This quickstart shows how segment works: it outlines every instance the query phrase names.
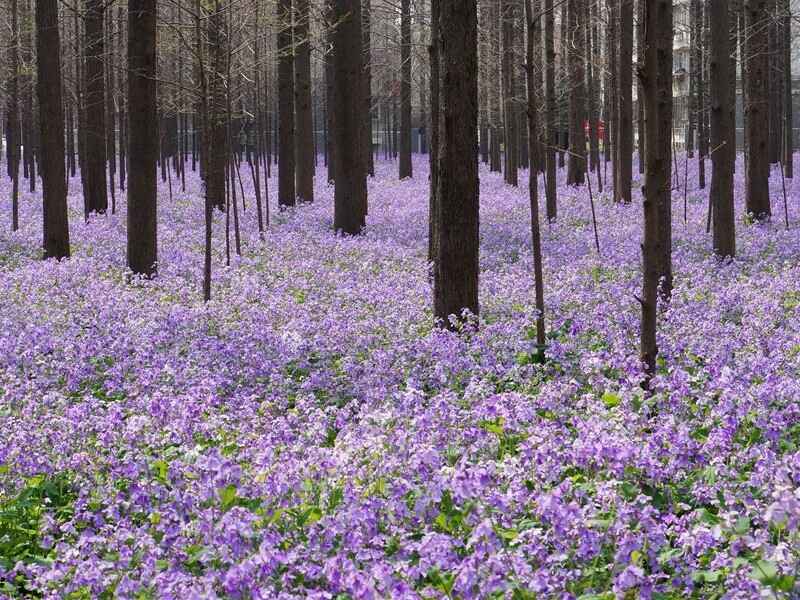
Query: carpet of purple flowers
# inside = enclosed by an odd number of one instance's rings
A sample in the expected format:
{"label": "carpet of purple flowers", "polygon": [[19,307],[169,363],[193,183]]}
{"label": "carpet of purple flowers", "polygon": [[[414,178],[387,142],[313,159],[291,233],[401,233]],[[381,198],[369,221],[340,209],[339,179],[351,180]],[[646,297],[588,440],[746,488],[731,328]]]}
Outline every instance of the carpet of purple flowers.
{"label": "carpet of purple flowers", "polygon": [[[365,236],[340,238],[331,232],[332,192],[319,172],[315,204],[280,213],[271,194],[272,224],[264,242],[259,239],[251,196],[242,217],[243,254],[224,267],[224,215],[216,216],[213,300],[202,303],[203,211],[199,181],[190,177],[187,191],[160,192],[159,275],[154,281],[126,283],[124,210],[83,224],[79,179],[73,179],[70,194],[73,259],[40,262],[41,197],[23,193],[20,232],[0,228],[0,596],[60,598],[437,598],[588,599],[773,598],[800,597],[800,192],[787,180],[791,229],[784,229],[781,176],[772,173],[774,222],[756,226],[737,219],[738,259],[721,264],[712,258],[705,228],[707,191],[697,189],[689,166],[688,223],[683,222],[683,189],[674,190],[674,299],[660,314],[660,362],[652,396],[642,394],[637,356],[640,274],[641,204],[636,180],[633,206],[615,205],[594,186],[602,255],[595,252],[587,190],[559,186],[560,220],[543,228],[549,345],[546,363],[536,360],[527,180],[508,188],[500,177],[481,169],[481,324],[458,335],[433,329],[426,257],[427,166],[419,157],[414,180],[397,181],[395,164],[381,163],[369,184],[370,212]],[[0,183],[0,215],[10,214],[8,183]],[[737,174],[737,214],[742,215],[742,163]]]}

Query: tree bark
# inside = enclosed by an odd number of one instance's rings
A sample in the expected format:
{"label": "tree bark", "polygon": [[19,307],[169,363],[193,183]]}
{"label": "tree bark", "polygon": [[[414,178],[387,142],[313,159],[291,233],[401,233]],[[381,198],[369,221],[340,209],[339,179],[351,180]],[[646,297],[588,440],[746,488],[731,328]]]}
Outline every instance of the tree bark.
{"label": "tree bark", "polygon": [[768,24],[769,17],[767,0],[745,0],[745,25],[748,35],[745,54],[746,68],[745,86],[746,144],[748,153],[746,191],[746,209],[756,220],[765,220],[770,218],[771,212],[769,193],[769,158],[768,149],[769,127],[769,101]]}
{"label": "tree bark", "polygon": [[303,202],[314,202],[314,155],[313,124],[311,100],[311,85],[310,14],[309,0],[295,0],[295,16],[294,37],[296,46],[295,59],[295,95],[296,129],[295,133],[296,163],[296,193],[299,200]]}
{"label": "tree bark", "polygon": [[366,207],[366,177],[365,162],[362,156],[363,89],[362,80],[362,41],[360,0],[333,0],[333,15],[336,28],[333,34],[334,71],[333,76],[333,108],[335,115],[333,119],[335,166],[334,223],[335,231],[347,234],[359,234],[365,225]]}
{"label": "tree bark", "polygon": [[411,157],[411,27],[410,0],[401,0],[401,95],[399,161],[399,179],[409,178],[413,176],[413,171]]}
{"label": "tree bark", "polygon": [[84,193],[89,212],[105,213],[108,207],[106,169],[105,79],[104,74],[104,17],[105,5],[103,0],[86,0],[84,21],[85,25],[85,42],[84,46],[85,64],[84,70],[86,147],[86,173]]}
{"label": "tree bark", "polygon": [[515,78],[516,60],[514,54],[514,37],[516,14],[516,0],[503,0],[501,18],[502,42],[502,65],[505,142],[505,151],[504,155],[505,169],[504,174],[506,183],[513,186],[518,186],[518,127],[517,108],[514,100],[515,92]]}
{"label": "tree bark", "polygon": [[370,177],[374,176],[373,133],[372,118],[372,103],[371,36],[371,0],[363,0],[362,31],[364,47],[363,52],[364,67],[363,71],[364,105],[363,149],[367,172]]}
{"label": "tree bark", "polygon": [[654,375],[658,351],[656,337],[658,291],[660,278],[664,273],[663,256],[667,248],[667,241],[663,236],[671,232],[663,230],[663,214],[671,209],[671,187],[670,183],[672,155],[671,142],[672,120],[673,16],[672,0],[647,0],[645,8],[645,49],[644,62],[639,71],[639,77],[645,93],[646,159],[646,179],[643,187],[644,239],[642,247],[643,263],[643,284],[641,304],[640,356],[648,379]]}
{"label": "tree bark", "polygon": [[[479,203],[477,149],[477,11],[476,0],[440,0],[440,19],[443,26],[439,29],[438,46],[441,88],[439,97],[441,136],[438,152],[437,212],[435,226],[438,238],[436,267],[434,281],[434,314],[437,321],[446,327],[456,327],[465,309],[478,316],[478,298],[479,246]],[[450,315],[455,315],[455,321],[450,321]]]}
{"label": "tree bark", "polygon": [[548,221],[555,221],[557,217],[556,164],[556,157],[555,148],[558,143],[558,130],[556,126],[557,114],[555,84],[555,65],[556,61],[555,48],[555,26],[553,0],[544,0],[545,38],[545,63],[546,74],[545,91],[546,133],[545,163],[546,177],[545,185],[546,201],[546,212]]}
{"label": "tree bark", "polygon": [[[531,217],[531,235],[534,264],[535,303],[537,310],[536,329],[537,345],[540,353],[544,352],[546,342],[545,327],[543,273],[540,226],[539,218],[538,175],[537,170],[531,166],[529,173],[529,193]],[[527,86],[527,114],[528,136],[532,142],[539,139],[539,130],[537,114],[536,87],[535,81],[536,57],[536,50],[541,50],[536,41],[540,38],[541,19],[538,15],[534,18],[531,5],[531,0],[525,0],[525,14],[527,26],[526,64]]]}
{"label": "tree bark", "polygon": [[65,161],[64,116],[61,73],[61,54],[57,0],[38,0],[36,9],[37,49],[37,87],[40,115],[39,122],[41,129],[41,174],[43,182],[43,236],[44,258],[64,258],[70,255]]}
{"label": "tree bark", "polygon": [[794,146],[793,123],[793,102],[791,57],[792,45],[792,16],[790,0],[783,0],[782,30],[783,36],[782,45],[784,70],[783,75],[784,110],[783,119],[784,142],[783,147],[783,160],[785,178],[793,178],[793,162]]}
{"label": "tree bark", "polygon": [[733,164],[734,150],[730,143],[731,137],[729,107],[731,100],[729,96],[730,88],[730,40],[728,0],[710,0],[710,11],[709,18],[714,25],[711,29],[710,68],[711,102],[711,136],[713,172],[711,186],[711,194],[713,210],[713,244],[715,254],[721,257],[735,256],[735,234],[733,180]]}
{"label": "tree bark", "polygon": [[277,40],[278,62],[278,110],[279,114],[278,135],[278,202],[280,207],[294,206],[296,202],[295,177],[295,161],[294,132],[295,128],[294,115],[294,84],[292,18],[292,0],[279,0],[277,4],[277,25],[278,29]]}
{"label": "tree bark", "polygon": [[134,273],[149,276],[155,275],[157,265],[157,197],[156,164],[158,151],[156,89],[156,0],[128,0],[128,103],[129,137],[128,248],[128,266]]}
{"label": "tree bark", "polygon": [[633,135],[632,85],[633,43],[634,32],[633,27],[633,0],[620,0],[620,51],[618,80],[619,87],[618,141],[617,139],[619,161],[616,193],[618,201],[627,204],[631,203]]}

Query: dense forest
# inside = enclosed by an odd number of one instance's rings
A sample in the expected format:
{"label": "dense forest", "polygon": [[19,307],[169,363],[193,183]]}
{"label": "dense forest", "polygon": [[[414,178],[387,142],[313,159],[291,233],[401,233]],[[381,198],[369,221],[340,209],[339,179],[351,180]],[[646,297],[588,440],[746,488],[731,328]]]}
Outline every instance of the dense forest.
{"label": "dense forest", "polygon": [[0,5],[0,442],[0,598],[484,599],[642,600],[800,598],[800,195],[794,175],[800,5],[793,0],[4,0]]}

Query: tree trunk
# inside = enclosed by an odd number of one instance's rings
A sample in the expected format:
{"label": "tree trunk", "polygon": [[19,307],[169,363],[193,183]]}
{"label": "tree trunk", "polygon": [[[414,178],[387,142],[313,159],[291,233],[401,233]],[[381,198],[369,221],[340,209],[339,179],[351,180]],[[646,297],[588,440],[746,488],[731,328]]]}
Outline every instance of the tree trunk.
{"label": "tree trunk", "polygon": [[505,151],[504,155],[505,163],[505,183],[514,186],[518,186],[518,112],[514,99],[515,85],[516,59],[514,55],[514,37],[516,14],[516,0],[503,0],[501,18],[502,40],[502,63],[503,95],[505,134]]}
{"label": "tree trunk", "polygon": [[364,65],[363,72],[364,106],[363,149],[367,172],[370,177],[374,176],[373,135],[372,120],[372,83],[371,60],[371,0],[363,0],[362,31],[364,47],[363,52]]}
{"label": "tree trunk", "polygon": [[294,206],[296,202],[295,180],[294,113],[294,81],[292,25],[292,0],[279,0],[277,4],[277,24],[278,30],[277,39],[278,61],[278,109],[279,113],[278,168],[278,202],[280,207]]}
{"label": "tree trunk", "polygon": [[558,131],[556,125],[557,114],[555,86],[555,26],[553,0],[544,0],[545,20],[545,43],[546,95],[545,99],[546,127],[545,169],[546,173],[545,189],[546,195],[546,212],[548,221],[555,221],[557,217],[556,164],[556,157],[555,148],[558,143]]}
{"label": "tree trunk", "polygon": [[411,29],[410,0],[401,0],[401,99],[400,122],[399,179],[409,178],[413,176],[411,157]]}
{"label": "tree trunk", "polygon": [[157,266],[157,197],[156,164],[158,145],[156,111],[156,0],[128,0],[128,95],[129,145],[128,238],[128,266],[134,273],[150,276],[155,274]]}
{"label": "tree trunk", "polygon": [[[438,241],[434,288],[434,316],[444,327],[456,327],[465,309],[478,316],[479,234],[479,203],[477,151],[477,11],[476,0],[439,0],[441,24],[447,24],[439,29],[438,44],[441,87],[439,97],[441,136],[438,152],[437,210],[435,216],[435,226]],[[450,320],[451,314],[456,316],[455,322]]]}
{"label": "tree trunk", "polygon": [[728,5],[728,0],[710,0],[710,11],[709,18],[714,25],[711,29],[710,68],[711,102],[711,144],[714,150],[712,156],[713,170],[711,186],[711,194],[713,210],[713,241],[714,251],[719,257],[735,256],[735,232],[733,182],[733,165],[734,149],[731,145],[729,105],[731,101],[729,72],[730,68],[730,39]]}
{"label": "tree trunk", "polygon": [[57,0],[38,0],[36,9],[37,49],[37,87],[40,115],[39,122],[41,129],[41,174],[43,182],[43,236],[44,258],[64,258],[70,256],[65,160],[64,115],[62,93],[60,46]]}
{"label": "tree trunk", "polygon": [[295,61],[295,92],[296,134],[295,138],[296,150],[296,176],[297,196],[301,202],[312,202],[314,198],[314,156],[313,125],[311,99],[311,91],[310,28],[309,23],[310,17],[309,0],[294,0],[296,18],[294,31],[296,48]]}
{"label": "tree trunk", "polygon": [[20,144],[19,91],[19,75],[20,71],[19,52],[18,0],[11,0],[11,40],[9,56],[10,68],[8,99],[8,118],[9,122],[7,138],[9,145],[9,166],[12,182],[12,231],[17,231],[19,227],[19,178]]}
{"label": "tree trunk", "polygon": [[584,59],[586,46],[584,37],[584,28],[580,18],[580,2],[576,0],[569,0],[568,15],[568,33],[570,41],[568,55],[570,78],[569,105],[569,146],[570,152],[568,166],[567,183],[573,185],[582,185],[585,179],[586,167],[586,142],[584,124],[586,113]]}
{"label": "tree trunk", "polygon": [[335,231],[347,234],[359,234],[365,225],[366,205],[366,177],[365,162],[362,156],[363,87],[362,80],[362,42],[360,0],[333,0],[333,22],[337,24],[333,37],[333,108],[335,115],[333,119],[335,164],[334,223]]}
{"label": "tree trunk", "polygon": [[693,26],[695,30],[695,44],[693,50],[697,67],[695,86],[696,97],[695,102],[698,137],[698,184],[701,189],[706,187],[705,162],[708,150],[706,123],[705,63],[704,49],[706,40],[704,0],[693,0]]}
{"label": "tree trunk", "polygon": [[633,140],[632,84],[633,44],[633,0],[620,0],[620,45],[618,81],[619,85],[618,96],[619,94],[618,137],[617,141],[619,161],[616,192],[618,201],[627,204],[631,203],[632,199],[631,195]]}
{"label": "tree trunk", "polygon": [[[489,2],[487,8],[489,15],[490,48],[489,52],[490,58],[489,76],[490,80],[489,90],[490,130],[490,172],[501,172],[501,130],[502,113],[501,104],[501,70],[498,61],[501,61],[501,51],[499,25],[499,2]],[[431,99],[432,113],[436,112],[435,103]]]}
{"label": "tree trunk", "polygon": [[[432,263],[434,281],[436,277],[438,255],[438,206],[439,149],[440,143],[439,127],[440,121],[440,72],[439,41],[440,29],[439,25],[440,17],[439,12],[441,0],[431,0],[431,42],[429,48],[430,76],[431,128],[429,162],[430,171],[429,200],[428,260]],[[496,137],[493,135],[492,141],[493,145],[490,170],[494,170],[495,152],[499,171],[499,150]],[[497,12],[493,10],[492,15],[497,16]]]}
{"label": "tree trunk", "polygon": [[[531,216],[531,235],[534,264],[535,303],[537,310],[536,329],[537,345],[540,353],[544,352],[546,340],[545,333],[543,274],[539,212],[538,187],[538,177],[537,170],[531,166],[529,173],[529,192]],[[535,77],[535,70],[537,65],[536,50],[540,50],[536,40],[540,39],[541,20],[539,16],[534,19],[531,6],[531,0],[525,0],[525,18],[527,25],[526,67],[527,83],[527,113],[528,137],[532,142],[539,139]]]}
{"label": "tree trunk", "polygon": [[792,46],[792,34],[791,29],[792,17],[790,0],[782,0],[783,4],[782,30],[783,38],[782,42],[783,60],[783,87],[784,99],[783,130],[784,134],[783,153],[783,162],[785,178],[793,178],[793,155],[794,151],[793,120],[793,103],[791,58]]}
{"label": "tree trunk", "polygon": [[745,54],[746,66],[745,89],[746,141],[748,156],[746,186],[746,209],[756,220],[767,220],[771,215],[771,210],[769,194],[769,156],[768,152],[769,120],[768,110],[769,104],[768,21],[767,0],[745,0],[745,25],[748,35]]}
{"label": "tree trunk", "polygon": [[226,167],[228,159],[228,149],[226,123],[225,58],[225,46],[230,41],[225,39],[225,30],[223,22],[224,14],[221,9],[219,0],[216,0],[213,10],[207,19],[208,33],[208,46],[210,53],[211,68],[209,73],[208,108],[206,118],[207,140],[202,152],[206,156],[205,169],[206,192],[214,208],[221,211],[226,211]]}
{"label": "tree trunk", "polygon": [[663,230],[663,214],[671,209],[671,162],[672,100],[673,36],[672,0],[646,0],[645,13],[645,47],[644,62],[638,74],[645,93],[646,179],[643,187],[644,237],[642,246],[643,264],[643,286],[641,302],[640,356],[648,379],[654,375],[658,350],[656,339],[657,305],[659,282],[664,272],[663,256],[667,248],[667,241],[663,236],[671,232]]}
{"label": "tree trunk", "polygon": [[84,191],[89,212],[105,213],[108,207],[106,169],[105,79],[104,74],[104,19],[105,3],[101,0],[86,0],[84,21],[85,25],[85,42],[84,46],[85,64],[84,70],[86,147],[86,179]]}

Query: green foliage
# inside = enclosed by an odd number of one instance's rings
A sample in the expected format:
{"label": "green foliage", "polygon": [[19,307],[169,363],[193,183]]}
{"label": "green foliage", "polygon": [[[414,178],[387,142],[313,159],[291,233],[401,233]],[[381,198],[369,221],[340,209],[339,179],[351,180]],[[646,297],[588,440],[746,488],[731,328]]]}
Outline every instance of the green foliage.
{"label": "green foliage", "polygon": [[[0,500],[0,565],[5,569],[9,569],[18,562],[29,563],[46,563],[54,558],[53,548],[44,548],[41,527],[42,516],[49,514],[58,523],[66,522],[72,517],[75,494],[68,475],[64,473],[52,475],[38,475],[28,478],[23,488],[14,496],[8,499]],[[0,592],[25,594],[25,582],[19,578],[14,582],[0,583]]]}

